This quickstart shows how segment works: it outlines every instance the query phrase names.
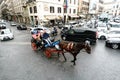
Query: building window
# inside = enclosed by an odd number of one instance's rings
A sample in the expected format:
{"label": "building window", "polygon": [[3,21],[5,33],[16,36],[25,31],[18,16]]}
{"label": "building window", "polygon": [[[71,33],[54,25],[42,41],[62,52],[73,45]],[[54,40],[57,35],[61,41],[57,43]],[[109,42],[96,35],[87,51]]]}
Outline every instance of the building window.
{"label": "building window", "polygon": [[116,8],[120,7],[118,6],[120,5],[116,5]]}
{"label": "building window", "polygon": [[70,0],[70,4],[71,2],[71,0]]}
{"label": "building window", "polygon": [[33,16],[31,16],[31,21],[34,21]]}
{"label": "building window", "polygon": [[30,13],[32,13],[32,7],[28,8],[30,9]]}
{"label": "building window", "polygon": [[74,4],[76,4],[76,0],[74,0]]}
{"label": "building window", "polygon": [[69,9],[69,13],[71,13],[71,9]]}
{"label": "building window", "polygon": [[54,7],[52,6],[50,6],[50,13],[54,13]]}
{"label": "building window", "polygon": [[67,0],[64,0],[64,4],[66,1]]}
{"label": "building window", "polygon": [[34,6],[34,13],[37,13],[37,8],[38,7]]}
{"label": "building window", "polygon": [[75,10],[74,8],[73,13],[76,13],[76,9]]}
{"label": "building window", "polygon": [[61,13],[61,7],[58,7],[58,13]]}
{"label": "building window", "polygon": [[115,8],[115,6],[112,7]]}
{"label": "building window", "polygon": [[67,8],[64,8],[64,13],[67,13]]}

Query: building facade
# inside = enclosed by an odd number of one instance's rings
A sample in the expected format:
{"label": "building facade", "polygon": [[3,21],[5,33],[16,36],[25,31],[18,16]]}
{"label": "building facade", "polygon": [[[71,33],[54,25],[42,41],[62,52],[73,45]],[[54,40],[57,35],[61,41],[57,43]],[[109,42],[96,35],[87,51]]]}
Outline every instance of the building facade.
{"label": "building facade", "polygon": [[13,0],[13,9],[14,17],[14,21],[20,22],[21,23],[25,23],[25,24],[29,23],[29,16],[27,7],[26,2],[28,0]]}
{"label": "building facade", "polygon": [[48,20],[54,25],[57,19],[58,20],[62,20],[64,22],[68,21],[68,20],[72,18],[70,17],[77,17],[77,16],[78,0],[28,0],[27,4],[28,6],[29,13],[29,17],[31,22],[31,24],[37,25],[37,23],[41,23],[43,21]]}
{"label": "building facade", "polygon": [[90,13],[93,18],[93,16],[96,17],[101,14],[103,13],[104,5],[103,4],[103,0],[90,0],[89,11],[89,15]]}
{"label": "building facade", "polygon": [[104,12],[110,14],[108,15],[113,15],[111,16],[115,17],[120,15],[120,1],[113,1],[115,2],[104,3]]}
{"label": "building facade", "polygon": [[89,14],[88,15],[89,11],[89,4],[90,0],[79,0],[78,13],[79,16],[85,18],[87,18]]}
{"label": "building facade", "polygon": [[4,19],[18,22],[23,23],[32,23],[30,24],[35,25],[41,22],[47,20],[45,21],[49,21],[54,24],[55,24],[55,21],[58,20],[62,20],[64,23],[70,20],[75,19],[79,17],[78,14],[78,0],[3,0],[1,3],[0,8],[1,6],[1,16],[2,16],[6,17]]}
{"label": "building facade", "polygon": [[1,17],[4,19],[12,21],[20,22],[21,24],[21,22],[24,23],[29,23],[29,17],[27,8],[26,4],[26,0],[4,0],[1,2],[0,9],[1,7],[1,11],[0,14],[1,12]]}

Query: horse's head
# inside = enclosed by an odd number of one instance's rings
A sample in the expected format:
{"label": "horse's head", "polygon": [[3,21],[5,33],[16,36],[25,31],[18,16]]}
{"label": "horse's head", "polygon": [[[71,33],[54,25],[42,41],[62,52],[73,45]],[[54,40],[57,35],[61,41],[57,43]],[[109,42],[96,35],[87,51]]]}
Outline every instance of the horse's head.
{"label": "horse's head", "polygon": [[88,54],[91,54],[91,49],[90,42],[89,41],[85,41],[85,45],[84,48]]}

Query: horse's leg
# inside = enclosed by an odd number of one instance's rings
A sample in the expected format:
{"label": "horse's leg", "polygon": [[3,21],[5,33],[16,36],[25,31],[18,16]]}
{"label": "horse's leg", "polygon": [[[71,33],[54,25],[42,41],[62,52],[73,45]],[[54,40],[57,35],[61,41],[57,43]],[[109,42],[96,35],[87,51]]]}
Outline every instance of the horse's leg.
{"label": "horse's leg", "polygon": [[74,59],[70,62],[73,62],[73,65],[76,65],[75,61],[78,59],[76,59],[77,53],[72,53]]}
{"label": "horse's leg", "polygon": [[67,60],[63,51],[62,54],[64,58],[65,61],[67,61]]}
{"label": "horse's leg", "polygon": [[59,59],[60,53],[60,52],[57,52],[58,57]]}

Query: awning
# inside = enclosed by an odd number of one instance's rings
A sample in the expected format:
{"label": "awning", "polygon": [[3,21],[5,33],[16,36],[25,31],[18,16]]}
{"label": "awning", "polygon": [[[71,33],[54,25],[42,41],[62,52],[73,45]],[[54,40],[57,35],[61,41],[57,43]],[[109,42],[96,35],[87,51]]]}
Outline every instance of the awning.
{"label": "awning", "polygon": [[80,16],[76,15],[68,15],[73,18],[78,18]]}
{"label": "awning", "polygon": [[81,17],[85,17],[85,15],[78,15]]}
{"label": "awning", "polygon": [[57,19],[62,19],[62,17],[60,16],[58,16]]}
{"label": "awning", "polygon": [[43,16],[48,20],[53,20],[57,19],[57,16],[51,15],[45,15],[47,16]]}

